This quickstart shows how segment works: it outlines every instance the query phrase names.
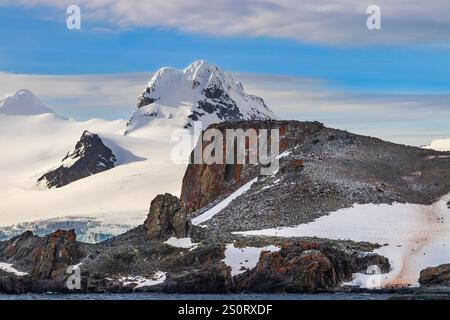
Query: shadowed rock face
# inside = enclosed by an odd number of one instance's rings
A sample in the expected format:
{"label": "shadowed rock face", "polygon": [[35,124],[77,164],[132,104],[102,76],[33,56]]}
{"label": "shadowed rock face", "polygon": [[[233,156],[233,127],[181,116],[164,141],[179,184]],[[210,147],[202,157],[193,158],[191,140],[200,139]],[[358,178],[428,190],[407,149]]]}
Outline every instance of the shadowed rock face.
{"label": "shadowed rock face", "polygon": [[324,245],[320,245],[315,242],[298,241],[293,243],[286,243],[280,251],[275,253],[267,252],[262,252],[256,268],[239,276],[235,279],[236,287],[255,292],[312,292],[329,291],[333,290],[343,282],[351,280],[353,273],[364,271],[371,265],[378,265],[385,272],[389,271],[390,266],[387,258],[376,255],[369,255],[363,256],[353,253],[351,254],[333,247]]}
{"label": "shadowed rock face", "polygon": [[63,158],[62,163],[58,168],[50,171],[45,174],[38,179],[38,182],[43,182],[49,188],[57,187],[56,188],[62,187],[82,178],[114,168],[114,164],[117,160],[117,158],[109,148],[104,145],[101,139],[98,135],[85,131],[76,145],[74,150]]}
{"label": "shadowed rock face", "polygon": [[420,272],[420,277],[419,282],[423,287],[439,286],[450,287],[450,264],[446,264],[435,267],[428,268]]}
{"label": "shadowed rock face", "polygon": [[186,219],[186,213],[180,200],[175,196],[168,194],[159,195],[152,201],[147,219],[144,224],[147,229],[147,236],[151,239],[167,239],[173,236],[179,238],[183,238],[187,237],[189,230],[189,225]]}

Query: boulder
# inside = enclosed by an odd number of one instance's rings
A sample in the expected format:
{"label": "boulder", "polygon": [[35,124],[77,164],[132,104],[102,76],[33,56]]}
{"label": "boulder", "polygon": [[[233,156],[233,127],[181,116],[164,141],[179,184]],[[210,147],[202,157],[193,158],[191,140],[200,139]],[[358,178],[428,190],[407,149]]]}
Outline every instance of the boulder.
{"label": "boulder", "polygon": [[436,267],[432,267],[422,270],[420,274],[419,282],[421,286],[426,287],[435,286],[439,286],[450,287],[450,264],[445,264]]}

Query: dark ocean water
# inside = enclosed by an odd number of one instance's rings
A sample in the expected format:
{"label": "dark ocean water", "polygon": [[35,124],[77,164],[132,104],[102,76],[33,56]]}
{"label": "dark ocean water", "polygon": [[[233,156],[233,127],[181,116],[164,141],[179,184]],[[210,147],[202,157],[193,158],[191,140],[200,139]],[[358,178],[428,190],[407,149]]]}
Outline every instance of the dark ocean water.
{"label": "dark ocean water", "polygon": [[136,293],[132,294],[70,294],[66,295],[58,294],[36,294],[14,295],[0,295],[0,300],[182,300],[180,301],[189,300],[253,300],[257,301],[264,300],[386,300],[392,295],[380,294],[350,294],[346,293],[328,294],[243,294],[207,295],[165,294],[157,294]]}

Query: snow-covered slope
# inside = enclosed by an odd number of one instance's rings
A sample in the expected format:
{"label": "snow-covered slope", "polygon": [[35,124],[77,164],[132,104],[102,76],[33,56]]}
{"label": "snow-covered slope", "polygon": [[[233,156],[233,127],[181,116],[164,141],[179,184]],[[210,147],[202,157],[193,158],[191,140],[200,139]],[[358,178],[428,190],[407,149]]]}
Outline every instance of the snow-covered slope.
{"label": "snow-covered slope", "polygon": [[[78,122],[61,118],[45,107],[28,90],[22,90],[2,101],[4,114],[0,114],[0,150],[8,150],[0,155],[0,189],[2,193],[0,204],[0,239],[30,229],[39,234],[44,234],[63,227],[74,228],[82,241],[98,241],[112,235],[117,235],[144,222],[151,200],[160,193],[169,193],[179,195],[186,164],[174,163],[172,152],[179,142],[170,139],[177,128],[194,144],[192,125],[201,120],[204,127],[212,123],[245,119],[268,119],[276,117],[260,98],[245,93],[241,84],[222,70],[203,61],[197,61],[184,70],[164,68],[157,72],[139,98],[138,107],[129,122],[94,119],[86,122]],[[117,159],[114,168],[88,176],[57,188],[49,189],[35,182],[51,169],[61,167],[61,160],[71,151],[85,130],[97,134]],[[191,151],[189,146],[186,159]],[[126,126],[127,134],[123,134]]]}
{"label": "snow-covered slope", "polygon": [[0,113],[8,115],[36,115],[50,113],[54,113],[52,110],[43,105],[39,99],[31,92],[24,89],[10,94],[0,100]]}
{"label": "snow-covered slope", "polygon": [[430,145],[426,146],[425,148],[429,149],[433,149],[437,151],[450,151],[450,138],[446,139],[440,139],[432,141]]}
{"label": "snow-covered slope", "polygon": [[145,135],[145,131],[150,127],[168,127],[189,129],[193,127],[194,122],[201,121],[203,128],[217,122],[257,119],[276,119],[276,115],[266,106],[262,98],[247,94],[244,90],[242,84],[221,69],[204,61],[196,61],[183,70],[179,70],[171,68],[163,68],[156,72],[139,98],[137,108],[131,117],[127,125],[126,134],[139,135]]}
{"label": "snow-covered slope", "polygon": [[[75,228],[80,239],[86,241],[96,241],[122,233],[135,226],[142,224],[146,217],[150,202],[159,193],[179,194],[186,165],[176,165],[171,160],[171,142],[163,136],[169,132],[160,131],[158,135],[142,138],[122,136],[126,120],[110,121],[95,119],[84,122],[63,119],[53,114],[31,116],[0,115],[0,150],[7,150],[0,155],[0,187],[2,194],[0,205],[0,238],[31,229],[42,235],[60,228]],[[37,179],[61,161],[62,157],[71,151],[85,130],[98,134],[106,146],[113,151],[118,160],[115,168],[81,179],[61,188],[49,189],[36,184]]]}

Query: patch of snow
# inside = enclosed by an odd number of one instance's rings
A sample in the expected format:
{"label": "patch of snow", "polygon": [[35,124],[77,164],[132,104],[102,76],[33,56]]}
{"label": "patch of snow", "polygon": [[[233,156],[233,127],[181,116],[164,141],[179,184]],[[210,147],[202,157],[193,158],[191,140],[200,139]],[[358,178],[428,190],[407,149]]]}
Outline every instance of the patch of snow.
{"label": "patch of snow", "polygon": [[196,243],[193,243],[191,238],[180,238],[172,237],[165,242],[164,243],[174,247],[181,248],[183,248],[193,250],[200,244]]}
{"label": "patch of snow", "polygon": [[438,151],[450,151],[450,138],[446,138],[448,139],[440,139],[432,141],[430,145],[423,147],[427,149],[432,149]]}
{"label": "patch of snow", "polygon": [[255,268],[259,260],[261,252],[264,251],[276,252],[281,249],[273,245],[260,248],[253,247],[249,247],[237,248],[232,244],[227,244],[225,252],[225,259],[221,261],[223,261],[226,265],[231,267],[232,271],[231,272],[232,276],[234,276],[243,273],[248,270]]}
{"label": "patch of snow", "polygon": [[[157,71],[153,76],[142,94],[140,99],[149,99],[152,103],[136,109],[128,122],[126,133],[136,136],[140,136],[150,127],[155,127],[175,126],[181,129],[188,124],[192,126],[193,122],[201,121],[204,130],[212,123],[219,123],[223,121],[219,112],[206,112],[198,107],[200,101],[205,100],[219,106],[230,102],[225,100],[220,104],[216,100],[206,97],[204,89],[219,88],[224,90],[224,95],[235,102],[243,120],[266,119],[276,119],[277,117],[265,104],[263,99],[246,93],[241,83],[235,80],[232,76],[221,69],[202,60],[193,63],[183,70],[165,67]],[[197,116],[195,121],[189,118],[195,112]]]}
{"label": "patch of snow", "polygon": [[424,205],[394,203],[393,205],[357,204],[350,208],[342,209],[325,216],[319,218],[313,222],[295,227],[290,227],[241,232],[234,232],[238,234],[252,236],[299,237],[315,237],[335,239],[346,239],[356,241],[365,241],[384,245],[373,252],[389,258],[392,268],[391,272],[384,274],[381,280],[382,286],[403,285],[417,285],[420,271],[428,267],[440,265],[450,262],[450,209],[447,204],[450,199],[450,193],[430,206]]}
{"label": "patch of snow", "polygon": [[281,159],[290,155],[292,152],[291,150],[287,150],[277,156],[275,159]]}
{"label": "patch of snow", "polygon": [[124,286],[133,285],[137,285],[134,289],[146,287],[149,287],[161,284],[165,282],[166,278],[166,274],[165,272],[157,271],[151,278],[147,278],[140,276],[134,276],[122,277],[122,278],[118,280],[123,283]]}
{"label": "patch of snow", "polygon": [[0,270],[2,270],[6,272],[11,273],[17,276],[22,277],[28,275],[28,273],[19,271],[13,267],[13,264],[6,263],[0,262]]}
{"label": "patch of snow", "polygon": [[258,179],[259,178],[255,178],[241,187],[225,199],[216,205],[199,216],[191,220],[193,225],[198,225],[207,221],[214,217],[217,214],[227,207],[232,201],[243,194],[248,191],[251,187]]}

